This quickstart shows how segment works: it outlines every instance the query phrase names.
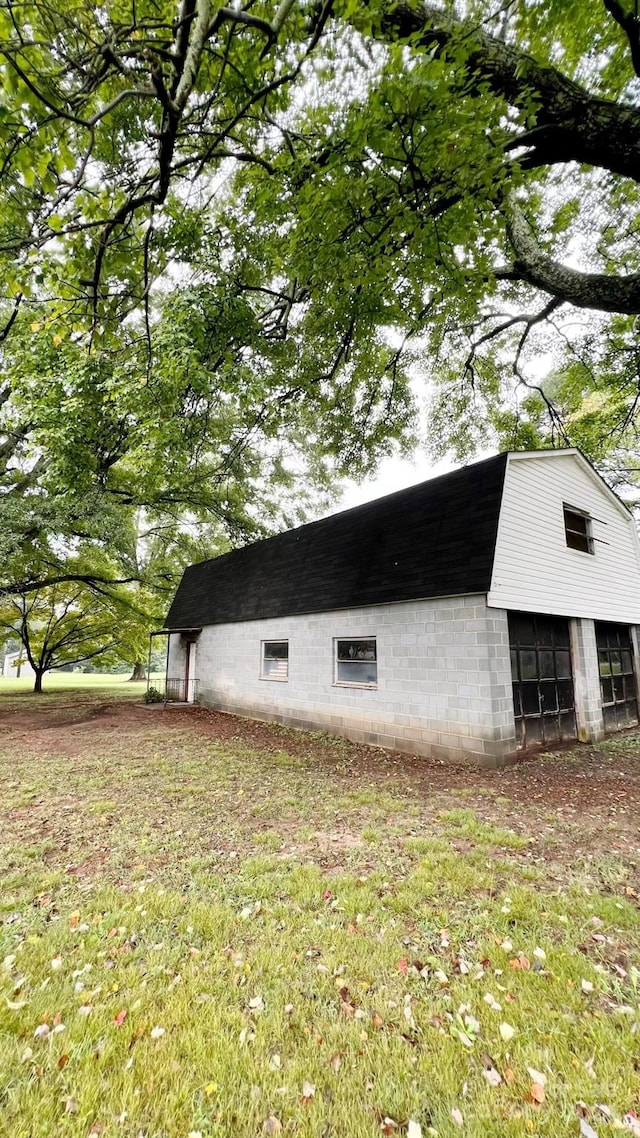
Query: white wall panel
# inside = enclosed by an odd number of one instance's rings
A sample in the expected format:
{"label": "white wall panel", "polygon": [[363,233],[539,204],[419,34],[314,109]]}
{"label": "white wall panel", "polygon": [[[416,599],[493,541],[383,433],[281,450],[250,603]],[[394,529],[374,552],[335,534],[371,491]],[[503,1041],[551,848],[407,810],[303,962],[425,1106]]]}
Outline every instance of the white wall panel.
{"label": "white wall panel", "polygon": [[[545,452],[540,454],[510,455],[507,467],[492,580],[488,603],[496,607],[633,624],[640,623],[640,550],[633,520],[578,455]],[[563,503],[590,514],[594,541],[594,555],[567,547],[564,528]]]}

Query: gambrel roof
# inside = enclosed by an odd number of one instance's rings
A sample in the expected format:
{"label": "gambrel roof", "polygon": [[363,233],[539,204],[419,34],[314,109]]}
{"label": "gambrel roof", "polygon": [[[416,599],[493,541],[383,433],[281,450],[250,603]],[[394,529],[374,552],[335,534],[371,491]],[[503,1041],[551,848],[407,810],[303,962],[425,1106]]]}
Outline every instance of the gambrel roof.
{"label": "gambrel roof", "polygon": [[166,629],[183,629],[223,623],[293,615],[428,598],[489,592],[507,458],[504,453],[445,475],[189,567],[184,574],[167,617]]}

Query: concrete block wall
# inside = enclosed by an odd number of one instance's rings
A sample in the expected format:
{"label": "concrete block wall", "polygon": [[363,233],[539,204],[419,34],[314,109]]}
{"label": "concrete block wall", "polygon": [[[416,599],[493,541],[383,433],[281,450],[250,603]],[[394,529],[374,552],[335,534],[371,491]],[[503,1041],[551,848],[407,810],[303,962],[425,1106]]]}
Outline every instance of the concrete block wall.
{"label": "concrete block wall", "polygon": [[570,621],[570,632],[576,718],[578,738],[584,742],[595,742],[604,738],[605,733],[596,638],[595,623],[592,619],[577,618]]}
{"label": "concrete block wall", "polygon": [[[360,741],[448,760],[498,767],[514,755],[516,750],[506,611],[487,608],[485,596],[469,596],[372,606],[364,608],[204,627],[197,641],[196,671],[200,702],[228,711],[311,729],[322,729]],[[334,639],[344,637],[376,637],[379,681],[376,688],[348,687],[334,684]],[[287,681],[261,679],[261,641],[286,638],[289,642],[289,676]],[[169,674],[184,667],[178,636],[171,636]]]}

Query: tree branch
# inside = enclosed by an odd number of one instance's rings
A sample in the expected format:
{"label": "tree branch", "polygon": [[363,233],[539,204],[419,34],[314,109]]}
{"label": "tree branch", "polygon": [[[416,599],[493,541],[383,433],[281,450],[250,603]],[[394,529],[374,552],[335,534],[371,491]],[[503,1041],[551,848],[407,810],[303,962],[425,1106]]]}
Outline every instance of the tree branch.
{"label": "tree branch", "polygon": [[633,315],[640,314],[640,274],[630,274],[626,276],[615,276],[604,273],[586,273],[563,265],[544,252],[539,245],[523,212],[514,200],[510,198],[506,207],[507,235],[515,254],[513,269],[507,269],[508,274],[515,273],[515,279],[520,279],[538,288],[559,300],[581,308]]}
{"label": "tree branch", "polygon": [[[640,111],[633,106],[600,99],[552,66],[544,66],[526,52],[491,35],[467,20],[459,20],[431,3],[418,4],[413,0],[387,0],[380,25],[382,38],[404,39],[442,53],[451,45],[463,45],[467,51],[464,69],[468,83],[478,88],[485,84],[516,108],[535,118],[535,128],[517,137],[509,144],[511,148],[527,147],[531,153],[519,161],[523,166],[575,162],[593,165],[640,182]],[[532,108],[532,95],[536,98],[537,108]]]}
{"label": "tree branch", "polygon": [[603,0],[604,6],[626,35],[629,43],[632,63],[636,74],[640,78],[640,21],[637,11],[626,13],[619,0]]}

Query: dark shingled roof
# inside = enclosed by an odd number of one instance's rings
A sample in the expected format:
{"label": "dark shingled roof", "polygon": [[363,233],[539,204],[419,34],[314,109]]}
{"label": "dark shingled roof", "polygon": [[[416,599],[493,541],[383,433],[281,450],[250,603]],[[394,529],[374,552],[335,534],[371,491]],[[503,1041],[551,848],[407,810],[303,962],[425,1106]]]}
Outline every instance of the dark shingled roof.
{"label": "dark shingled roof", "polygon": [[166,628],[178,629],[434,597],[488,592],[490,584],[507,455],[502,454],[371,502],[194,565],[186,569],[167,617]]}

